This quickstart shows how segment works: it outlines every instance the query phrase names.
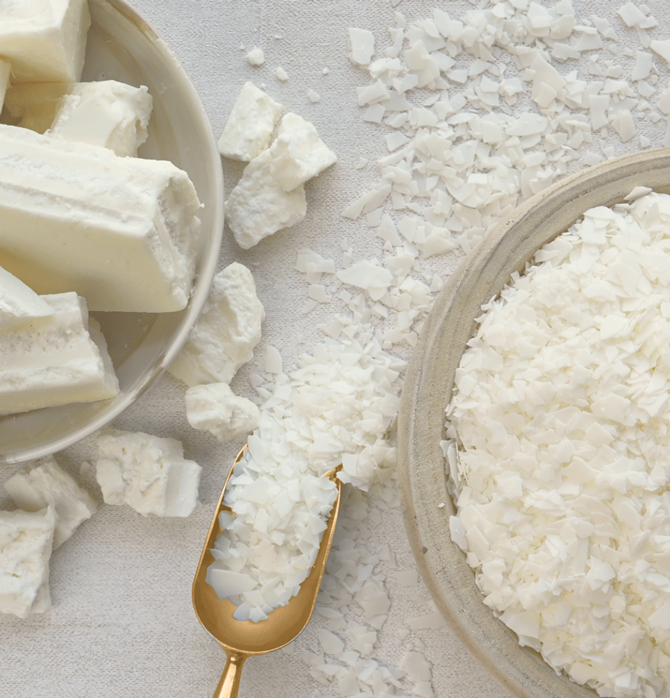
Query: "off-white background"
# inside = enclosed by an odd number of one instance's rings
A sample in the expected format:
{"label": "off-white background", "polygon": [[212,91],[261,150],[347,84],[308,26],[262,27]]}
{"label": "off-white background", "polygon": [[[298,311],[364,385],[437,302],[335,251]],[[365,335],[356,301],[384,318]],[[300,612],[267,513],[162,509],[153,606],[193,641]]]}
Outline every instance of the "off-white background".
{"label": "off-white background", "polygon": [[[51,585],[54,607],[49,613],[22,621],[10,616],[0,617],[0,696],[18,698],[208,697],[213,691],[224,663],[223,651],[199,625],[191,608],[190,585],[204,537],[227,470],[241,443],[223,446],[208,434],[193,430],[185,420],[182,385],[166,375],[114,424],[119,428],[175,437],[183,441],[187,456],[202,464],[201,504],[187,520],[145,519],[126,507],[103,506],[51,559]],[[380,256],[374,233],[362,222],[342,219],[341,210],[375,181],[375,160],[386,153],[382,128],[364,122],[356,101],[355,87],[369,83],[366,74],[354,68],[347,59],[347,26],[371,29],[383,45],[395,10],[404,12],[409,20],[427,17],[435,2],[404,0],[394,9],[388,0],[135,0],[134,4],[178,55],[201,96],[217,138],[241,85],[250,78],[286,107],[313,122],[324,140],[338,155],[338,163],[307,185],[308,213],[301,225],[282,232],[249,251],[238,250],[225,230],[220,266],[238,260],[251,268],[267,313],[263,340],[279,348],[287,370],[322,337],[316,325],[334,311],[327,306],[303,316],[307,283],[294,269],[297,249],[308,246],[340,264],[344,240],[353,247],[356,258]],[[430,596],[421,582],[411,588],[402,587],[391,574],[385,585],[393,600],[390,617],[381,633],[375,658],[382,664],[399,666],[408,647],[426,646],[423,652],[432,665],[432,682],[437,697],[504,698],[508,693],[478,665],[448,628],[420,630],[401,640],[408,619],[430,612]],[[317,649],[318,615],[289,651],[250,660],[244,670],[241,697],[337,696],[337,689],[322,686],[311,678],[301,657],[302,649]],[[400,571],[416,567],[405,536],[400,506],[373,528],[373,545],[390,544]],[[94,456],[91,438],[61,454],[61,464],[78,478],[81,462]],[[239,373],[232,385],[238,394],[253,396],[248,373],[262,367],[262,344],[253,363]],[[574,1],[576,11],[588,17],[588,8],[612,20],[619,3]],[[670,36],[670,8],[659,2],[647,2],[662,25],[657,35]],[[266,61],[262,67],[251,67],[244,56],[254,45],[264,49]],[[240,175],[239,165],[223,163],[228,189]],[[456,14],[473,5],[461,0],[440,5]],[[282,84],[273,74],[278,65],[286,70],[290,79]],[[445,277],[457,260],[447,257],[440,262]],[[92,475],[80,479],[100,499]],[[0,473],[0,483],[17,469],[8,465]],[[306,94],[312,88],[322,99],[313,104]],[[0,507],[10,507],[9,499],[0,493]],[[369,160],[367,167],[356,169],[361,156]]]}

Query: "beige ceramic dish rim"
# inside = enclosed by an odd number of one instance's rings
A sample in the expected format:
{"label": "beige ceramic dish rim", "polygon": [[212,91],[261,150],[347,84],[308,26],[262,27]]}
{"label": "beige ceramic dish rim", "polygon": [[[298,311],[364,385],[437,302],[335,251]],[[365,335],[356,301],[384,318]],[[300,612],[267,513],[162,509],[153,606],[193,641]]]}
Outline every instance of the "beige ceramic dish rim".
{"label": "beige ceramic dish rim", "polygon": [[[92,18],[104,23],[112,21],[118,25],[125,23],[133,34],[139,37],[161,63],[161,74],[170,79],[172,87],[177,90],[191,121],[191,134],[197,134],[202,157],[199,166],[207,175],[209,196],[206,203],[211,210],[206,231],[203,223],[202,235],[207,235],[200,244],[193,290],[186,309],[176,314],[174,318],[160,318],[153,331],[147,335],[128,362],[131,367],[124,369],[124,384],[119,395],[108,401],[72,406],[82,412],[73,418],[66,409],[50,408],[30,414],[42,420],[41,412],[54,422],[60,418],[63,425],[60,434],[38,439],[34,444],[5,448],[0,443],[0,466],[34,459],[62,450],[96,431],[110,422],[128,407],[151,386],[176,357],[185,342],[207,299],[211,282],[217,268],[224,225],[224,187],[221,160],[209,119],[201,99],[176,55],[145,19],[124,0],[89,0]],[[24,415],[18,415],[17,429],[24,429],[20,425]]]}
{"label": "beige ceramic dish rim", "polygon": [[588,209],[599,205],[610,206],[621,201],[635,186],[644,186],[670,194],[670,148],[619,157],[573,175],[534,196],[519,207],[464,259],[436,300],[423,329],[409,365],[403,389],[399,419],[399,478],[406,528],[419,568],[439,609],[471,652],[513,695],[522,698],[594,698],[597,693],[556,674],[535,651],[521,648],[515,635],[486,607],[462,552],[450,539],[449,518],[455,511],[449,493],[440,442],[444,437],[444,411],[453,387],[453,377],[466,343],[473,334],[481,306],[501,291],[513,271],[521,271],[537,249],[573,224]]}

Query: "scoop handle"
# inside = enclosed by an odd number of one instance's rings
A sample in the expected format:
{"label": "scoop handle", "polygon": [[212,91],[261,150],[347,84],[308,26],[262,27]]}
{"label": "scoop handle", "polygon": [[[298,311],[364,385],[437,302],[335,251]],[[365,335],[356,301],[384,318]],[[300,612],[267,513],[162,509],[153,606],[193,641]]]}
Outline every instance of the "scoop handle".
{"label": "scoop handle", "polygon": [[233,653],[227,654],[227,661],[219,682],[215,692],[212,698],[237,698],[240,684],[242,667],[246,659],[245,655]]}

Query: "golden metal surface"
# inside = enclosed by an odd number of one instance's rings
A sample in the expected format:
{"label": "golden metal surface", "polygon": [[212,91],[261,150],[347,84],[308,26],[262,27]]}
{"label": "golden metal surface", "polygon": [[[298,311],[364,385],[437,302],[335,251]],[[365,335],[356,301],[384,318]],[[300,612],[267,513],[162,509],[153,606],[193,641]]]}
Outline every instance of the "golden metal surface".
{"label": "golden metal surface", "polygon": [[332,541],[339,509],[341,490],[341,481],[335,477],[341,466],[325,473],[337,486],[338,493],[329,516],[316,560],[309,575],[301,585],[299,593],[286,605],[271,612],[266,620],[258,622],[237,620],[232,616],[236,608],[232,602],[218,598],[214,590],[206,581],[207,569],[214,560],[210,550],[220,532],[219,516],[222,511],[232,511],[222,503],[235,464],[240,461],[247,449],[246,445],[238,455],[225,482],[203,549],[195,575],[192,590],[193,605],[198,620],[223,648],[227,656],[226,664],[213,698],[237,698],[242,667],[247,657],[268,653],[284,647],[296,637],[308,623],[313,611]]}

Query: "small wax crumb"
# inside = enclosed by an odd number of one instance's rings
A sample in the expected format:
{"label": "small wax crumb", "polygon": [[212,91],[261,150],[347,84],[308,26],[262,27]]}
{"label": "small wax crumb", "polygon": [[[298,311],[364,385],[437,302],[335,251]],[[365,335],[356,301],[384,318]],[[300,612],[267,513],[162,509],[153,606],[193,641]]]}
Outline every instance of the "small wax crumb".
{"label": "small wax crumb", "polygon": [[276,68],[275,75],[279,80],[283,82],[288,80],[288,75],[284,69],[280,66]]}
{"label": "small wax crumb", "polygon": [[363,157],[360,157],[358,162],[356,166],[357,169],[361,169],[365,167],[368,163],[367,159]]}
{"label": "small wax crumb", "polygon": [[447,505],[446,504],[445,502],[442,502],[438,504],[438,508],[442,509],[443,508]]}
{"label": "small wax crumb", "polygon": [[324,75],[328,75],[329,73],[329,69],[328,67],[324,67],[322,71],[323,76]]}
{"label": "small wax crumb", "polygon": [[309,99],[312,103],[316,103],[320,102],[321,98],[319,94],[310,88],[307,92],[307,95]]}
{"label": "small wax crumb", "polygon": [[265,60],[264,54],[261,48],[256,47],[247,53],[247,59],[250,65],[255,66],[259,66],[263,64]]}

